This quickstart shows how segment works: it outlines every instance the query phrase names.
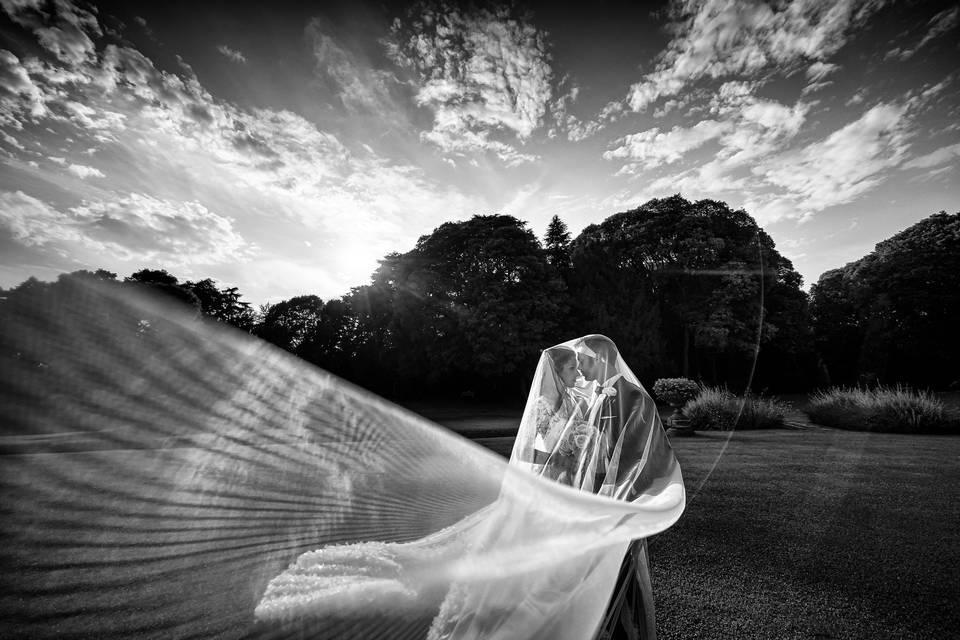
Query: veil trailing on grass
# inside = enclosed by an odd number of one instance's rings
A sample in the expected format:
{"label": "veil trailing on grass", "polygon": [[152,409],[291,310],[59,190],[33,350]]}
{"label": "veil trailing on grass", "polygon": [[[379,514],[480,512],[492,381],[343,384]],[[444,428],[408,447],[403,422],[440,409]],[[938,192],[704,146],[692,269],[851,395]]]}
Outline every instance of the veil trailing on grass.
{"label": "veil trailing on grass", "polygon": [[[501,637],[588,637],[602,615],[606,595],[577,586],[615,573],[621,559],[607,552],[671,526],[683,510],[683,486],[674,484],[632,502],[614,501],[540,478],[451,433],[251,337],[181,312],[174,304],[111,286],[67,282],[0,302],[0,392],[5,412],[0,448],[0,561],[6,569],[0,592],[0,637],[302,637],[371,638],[476,637],[495,624]],[[485,603],[471,619],[469,602]],[[547,594],[546,579],[556,586],[556,595]]]}

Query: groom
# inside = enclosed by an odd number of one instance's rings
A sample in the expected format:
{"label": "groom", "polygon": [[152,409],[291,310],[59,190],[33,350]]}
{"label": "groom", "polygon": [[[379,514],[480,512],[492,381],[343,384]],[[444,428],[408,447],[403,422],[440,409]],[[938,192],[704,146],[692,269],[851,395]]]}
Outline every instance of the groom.
{"label": "groom", "polygon": [[632,501],[672,476],[677,463],[662,427],[652,398],[640,387],[623,377],[623,372],[618,370],[618,351],[616,345],[607,337],[596,334],[581,338],[574,347],[578,354],[579,368],[585,379],[596,383],[596,397],[592,402],[588,420],[600,430],[602,457],[598,464],[594,491],[621,500]]}
{"label": "groom", "polygon": [[[616,345],[607,337],[594,334],[580,339],[575,346],[578,356],[580,370],[586,380],[596,382],[595,395],[588,416],[588,421],[599,429],[601,453],[597,468],[594,491],[599,494],[627,501],[634,501],[679,473],[678,465],[662,427],[653,401],[643,389],[624,377],[625,371],[619,369],[620,360]],[[632,543],[622,564],[616,587],[601,629],[601,637],[617,640],[639,637],[645,639],[656,638],[655,615],[646,538]]]}

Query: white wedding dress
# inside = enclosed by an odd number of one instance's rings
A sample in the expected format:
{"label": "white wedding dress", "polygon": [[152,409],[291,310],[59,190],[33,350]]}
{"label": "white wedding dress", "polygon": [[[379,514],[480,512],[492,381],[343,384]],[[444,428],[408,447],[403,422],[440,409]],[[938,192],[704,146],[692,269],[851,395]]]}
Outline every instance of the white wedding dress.
{"label": "white wedding dress", "polygon": [[[499,493],[489,505],[432,534],[410,542],[348,544],[308,552],[271,582],[255,612],[260,619],[274,619],[376,611],[413,612],[439,607],[427,633],[428,640],[541,638],[579,640],[596,635],[630,542],[664,530],[682,514],[684,493],[678,465],[666,441],[652,402],[636,406],[631,419],[648,430],[645,449],[624,452],[622,444],[632,436],[624,429],[617,442],[610,443],[598,427],[614,394],[594,384],[568,387],[561,382],[551,355],[583,348],[575,340],[543,352],[508,467],[498,471]],[[617,375],[603,379],[622,379],[645,395],[626,363],[610,358]],[[647,469],[658,469],[650,488],[636,485]],[[629,503],[596,496],[597,492],[612,496],[631,495]]]}

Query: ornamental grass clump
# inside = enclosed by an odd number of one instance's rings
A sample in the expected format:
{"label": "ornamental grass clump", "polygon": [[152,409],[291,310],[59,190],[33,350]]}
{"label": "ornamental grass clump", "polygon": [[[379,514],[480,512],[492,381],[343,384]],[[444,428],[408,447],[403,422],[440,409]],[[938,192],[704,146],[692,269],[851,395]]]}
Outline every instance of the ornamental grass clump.
{"label": "ornamental grass clump", "polygon": [[811,420],[819,424],[842,429],[894,433],[960,433],[960,416],[946,407],[942,401],[928,392],[918,392],[899,385],[895,387],[879,387],[871,389],[849,388],[834,388],[817,392],[811,396],[807,412]]}
{"label": "ornamental grass clump", "polygon": [[697,397],[686,404],[682,411],[694,429],[703,430],[763,429],[783,426],[786,407],[780,402],[773,399],[758,397],[748,394],[742,397],[736,395],[726,389],[705,387]]}

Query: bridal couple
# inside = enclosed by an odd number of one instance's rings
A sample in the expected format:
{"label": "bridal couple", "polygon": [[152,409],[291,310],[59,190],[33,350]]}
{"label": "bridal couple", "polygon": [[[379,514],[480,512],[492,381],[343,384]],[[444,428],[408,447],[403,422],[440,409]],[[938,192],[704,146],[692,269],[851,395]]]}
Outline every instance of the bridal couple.
{"label": "bridal couple", "polygon": [[659,422],[654,403],[622,358],[613,342],[603,335],[590,335],[545,349],[539,363],[511,457],[511,464],[525,465],[536,474],[589,492],[629,501],[659,479],[672,477],[676,463]]}
{"label": "bridal couple", "polygon": [[328,615],[336,596],[343,603],[381,604],[379,610],[438,607],[426,635],[429,640],[546,638],[597,639],[655,638],[654,612],[645,538],[669,528],[681,515],[685,501],[680,470],[651,399],[609,338],[594,334],[563,343],[542,351],[508,465],[504,468],[498,497],[489,505],[422,539],[406,542],[340,544],[304,554],[289,569],[271,581],[255,614],[262,620],[290,620],[295,616]]}

